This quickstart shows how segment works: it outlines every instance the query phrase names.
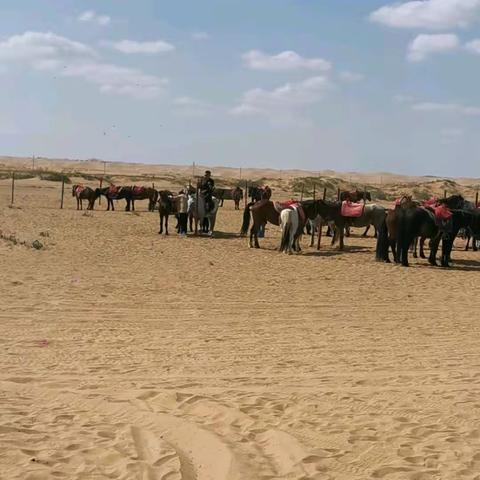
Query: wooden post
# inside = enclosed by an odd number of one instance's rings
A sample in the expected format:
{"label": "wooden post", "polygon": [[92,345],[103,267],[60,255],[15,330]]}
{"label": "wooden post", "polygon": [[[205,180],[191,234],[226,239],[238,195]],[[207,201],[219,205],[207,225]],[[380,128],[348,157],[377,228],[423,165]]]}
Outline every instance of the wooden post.
{"label": "wooden post", "polygon": [[[321,241],[323,224],[323,219],[321,219],[318,227],[319,228],[318,235],[317,250],[320,250],[321,245]],[[324,187],[323,194],[323,201],[327,200],[326,199],[327,189],[328,188]]]}
{"label": "wooden post", "polygon": [[64,199],[64,192],[65,180],[65,176],[62,176],[62,181],[61,198],[61,202],[60,209],[63,209]]}
{"label": "wooden post", "polygon": [[15,204],[14,203],[14,199],[15,183],[15,172],[12,172],[12,178],[11,195],[11,205]]}
{"label": "wooden post", "polygon": [[303,201],[304,191],[304,184],[303,182],[301,192],[301,196],[300,201]]}
{"label": "wooden post", "polygon": [[325,187],[324,186],[323,197],[324,202],[326,199],[327,188]]}
{"label": "wooden post", "polygon": [[479,193],[478,191],[476,192],[475,207],[478,208],[479,206]]}
{"label": "wooden post", "polygon": [[317,199],[316,198],[316,185],[314,182],[313,187],[313,200]]}
{"label": "wooden post", "polygon": [[444,193],[444,198],[447,198],[447,191],[445,188]]}
{"label": "wooden post", "polygon": [[337,188],[337,201],[340,201],[341,193],[341,192],[340,188]]}
{"label": "wooden post", "polygon": [[155,185],[153,181],[152,184],[152,188],[155,189]]}
{"label": "wooden post", "polygon": [[247,208],[248,200],[248,180],[246,180],[245,183],[245,191],[244,200],[245,208]]}
{"label": "wooden post", "polygon": [[[315,219],[313,223],[312,221],[311,227],[312,231],[311,232],[311,244],[310,246],[314,247],[315,235]],[[313,187],[313,199],[315,202],[316,194],[316,185],[314,182]]]}

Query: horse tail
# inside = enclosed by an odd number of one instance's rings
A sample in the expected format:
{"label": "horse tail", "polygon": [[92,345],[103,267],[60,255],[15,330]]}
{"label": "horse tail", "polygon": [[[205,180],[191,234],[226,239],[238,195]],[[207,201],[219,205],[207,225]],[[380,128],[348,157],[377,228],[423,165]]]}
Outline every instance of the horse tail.
{"label": "horse tail", "polygon": [[281,252],[289,250],[290,240],[290,233],[292,225],[290,215],[285,210],[282,216],[281,214],[281,221],[282,235],[281,240],[280,247],[279,251]]}
{"label": "horse tail", "polygon": [[388,236],[388,230],[386,222],[386,215],[380,225],[380,226],[377,238],[376,251],[376,261],[386,261],[388,258],[389,241]]}
{"label": "horse tail", "polygon": [[243,221],[241,229],[241,235],[246,235],[248,232],[250,221],[251,214],[250,210],[253,203],[248,203],[244,210],[243,217]]}

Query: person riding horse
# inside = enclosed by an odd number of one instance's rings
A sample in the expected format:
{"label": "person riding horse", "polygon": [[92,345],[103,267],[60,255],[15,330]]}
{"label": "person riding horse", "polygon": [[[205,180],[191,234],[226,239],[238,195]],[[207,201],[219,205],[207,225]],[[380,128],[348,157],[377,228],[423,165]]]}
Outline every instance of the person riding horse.
{"label": "person riding horse", "polygon": [[204,195],[206,209],[208,212],[212,211],[214,207],[213,199],[212,198],[215,185],[214,181],[211,177],[211,173],[208,169],[200,182],[200,192]]}

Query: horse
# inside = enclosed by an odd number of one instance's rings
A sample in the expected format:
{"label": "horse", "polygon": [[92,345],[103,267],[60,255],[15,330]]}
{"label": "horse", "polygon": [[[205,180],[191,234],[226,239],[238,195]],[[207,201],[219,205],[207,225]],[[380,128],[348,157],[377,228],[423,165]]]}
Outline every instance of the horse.
{"label": "horse", "polygon": [[125,210],[129,211],[129,205],[128,199],[130,195],[130,187],[119,187],[112,185],[110,187],[98,188],[95,191],[95,199],[102,195],[106,197],[107,201],[107,211],[111,210],[113,211],[115,210],[113,200],[126,199],[127,201]]}
{"label": "horse", "polygon": [[[278,204],[276,209],[274,202],[265,199],[255,202],[250,202],[246,207],[243,214],[243,222],[241,228],[240,235],[243,236],[247,235],[250,225],[250,220],[253,220],[252,226],[250,230],[249,243],[249,248],[260,248],[258,240],[258,235],[260,228],[265,226],[268,223],[278,226],[280,225],[280,213],[283,209],[282,204]],[[297,202],[304,210],[306,219],[313,219],[317,217],[318,213],[317,201],[311,200]],[[300,224],[298,235],[304,227]]]}
{"label": "horse", "polygon": [[[200,193],[197,200],[197,194],[193,194],[188,196],[188,212],[194,220],[200,224],[202,231],[209,234],[213,237],[216,220],[216,218],[220,202],[216,197],[212,197],[213,209],[207,212],[204,196]],[[204,220],[208,220],[209,225],[208,226],[207,231],[205,231],[205,227]]]}
{"label": "horse", "polygon": [[250,186],[248,189],[248,196],[251,198],[252,202],[255,202],[263,200],[270,200],[271,196],[272,196],[272,192],[271,188],[267,186],[263,187],[254,186]]}
{"label": "horse", "polygon": [[[347,217],[346,226],[346,233],[350,227],[366,227],[366,229],[362,236],[366,236],[371,225],[373,225],[375,229],[375,238],[380,227],[384,219],[386,214],[386,210],[384,207],[374,204],[364,205],[363,214],[359,217]],[[332,241],[332,244],[335,243],[335,234]]]}
{"label": "horse", "polygon": [[168,230],[168,223],[169,215],[175,214],[175,207],[172,194],[170,191],[159,191],[158,193],[159,201],[158,199],[159,208],[159,212],[160,228],[158,233],[161,234],[163,233],[163,225],[165,222],[165,235],[169,235]]}
{"label": "horse", "polygon": [[294,208],[287,208],[282,210],[280,214],[280,222],[282,231],[280,249],[279,247],[279,252],[283,252],[287,254],[292,254],[294,249],[296,251],[297,233],[300,225],[298,209]]}
{"label": "horse", "polygon": [[96,198],[95,190],[89,187],[85,187],[81,185],[73,185],[72,190],[72,197],[76,197],[77,203],[77,210],[83,210],[83,199],[88,200],[88,205],[87,210],[93,210]]}
{"label": "horse", "polygon": [[234,202],[235,206],[235,210],[240,210],[240,202],[243,198],[244,193],[243,192],[242,188],[241,188],[237,186],[236,188],[232,190],[232,198]]}
{"label": "horse", "polygon": [[153,212],[156,204],[158,200],[158,191],[151,187],[145,187],[131,186],[129,187],[123,187],[127,189],[128,195],[126,198],[127,204],[126,210],[130,212],[130,209],[135,212],[135,200],[142,200],[149,199],[148,211]]}
{"label": "horse", "polygon": [[451,252],[453,248],[454,241],[459,232],[462,228],[470,232],[475,239],[480,235],[480,211],[470,210],[451,210],[452,214],[452,232],[444,233],[442,242],[443,246],[442,251],[441,265],[444,267],[448,267],[451,260]]}
{"label": "horse", "polygon": [[370,201],[372,200],[370,192],[366,191],[354,190],[356,191],[342,191],[340,194],[340,201],[350,201],[356,203],[364,200],[366,201]]}

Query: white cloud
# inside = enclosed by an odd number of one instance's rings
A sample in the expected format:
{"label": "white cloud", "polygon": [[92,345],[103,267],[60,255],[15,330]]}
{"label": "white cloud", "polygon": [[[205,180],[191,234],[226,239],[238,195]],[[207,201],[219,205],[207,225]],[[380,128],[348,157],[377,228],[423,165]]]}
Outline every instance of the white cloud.
{"label": "white cloud", "polygon": [[459,128],[445,128],[440,131],[442,136],[449,138],[457,138],[463,135],[463,130]]}
{"label": "white cloud", "polygon": [[49,72],[61,77],[79,78],[98,87],[102,92],[130,96],[137,98],[155,98],[162,94],[168,82],[166,79],[146,74],[139,70],[102,62],[96,51],[85,45],[51,33],[33,32],[27,32],[21,35],[15,35],[0,43],[0,60],[22,64],[39,71]]}
{"label": "white cloud", "polygon": [[252,50],[242,55],[244,65],[253,70],[276,71],[288,71],[304,69],[311,70],[327,71],[331,68],[331,64],[326,60],[319,58],[305,58],[293,51],[285,51],[275,55],[269,55],[257,50]]}
{"label": "white cloud", "polygon": [[416,111],[422,112],[443,113],[447,113],[468,116],[480,116],[480,107],[471,106],[467,106],[457,103],[447,103],[425,102],[420,102],[412,105],[412,109]]}
{"label": "white cloud", "polygon": [[458,38],[455,34],[420,34],[409,44],[407,55],[407,59],[411,62],[420,62],[425,60],[429,56],[434,54],[451,52],[457,50],[460,46],[460,42]]}
{"label": "white cloud", "polygon": [[270,91],[265,89],[257,88],[247,91],[243,96],[240,104],[231,110],[230,113],[237,116],[250,116],[255,115],[267,117],[274,122],[282,122],[289,119],[298,118],[298,111],[308,106],[319,102],[333,87],[329,80],[323,76],[316,76],[297,83],[288,83],[275,89]]}
{"label": "white cloud", "polygon": [[157,54],[169,52],[175,50],[175,47],[171,44],[167,42],[161,40],[153,41],[141,42],[130,40],[123,40],[116,42],[104,42],[102,43],[116,50],[126,54]]}
{"label": "white cloud", "polygon": [[98,14],[93,10],[89,10],[84,12],[77,17],[78,21],[88,23],[94,23],[100,26],[107,26],[111,23],[111,19],[108,15],[104,15]]}
{"label": "white cloud", "polygon": [[370,19],[375,22],[396,28],[423,28],[433,30],[438,30],[456,28],[464,28],[477,21],[480,17],[480,0],[416,0],[402,3],[395,3],[383,6],[370,14]]}
{"label": "white cloud", "polygon": [[182,116],[189,117],[201,117],[205,116],[209,114],[213,111],[214,107],[210,104],[206,102],[187,96],[181,96],[183,97],[178,97],[173,100],[173,104],[175,107],[175,113]]}
{"label": "white cloud", "polygon": [[192,33],[192,38],[195,40],[206,40],[210,38],[210,36],[207,32],[203,32],[199,31],[201,32],[196,32]]}
{"label": "white cloud", "polygon": [[480,54],[480,39],[475,39],[471,41],[467,43],[466,42],[465,48],[472,53],[479,54]]}
{"label": "white cloud", "polygon": [[348,83],[353,83],[361,81],[366,77],[362,74],[348,71],[344,71],[340,72],[339,77],[342,81],[344,81]]}

